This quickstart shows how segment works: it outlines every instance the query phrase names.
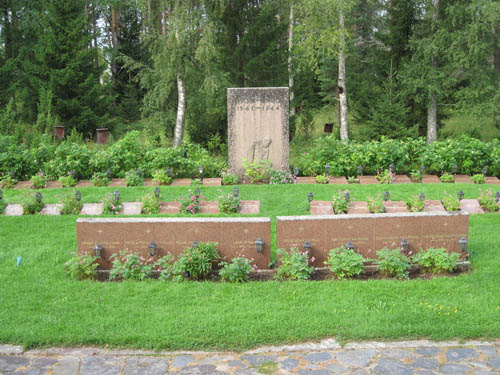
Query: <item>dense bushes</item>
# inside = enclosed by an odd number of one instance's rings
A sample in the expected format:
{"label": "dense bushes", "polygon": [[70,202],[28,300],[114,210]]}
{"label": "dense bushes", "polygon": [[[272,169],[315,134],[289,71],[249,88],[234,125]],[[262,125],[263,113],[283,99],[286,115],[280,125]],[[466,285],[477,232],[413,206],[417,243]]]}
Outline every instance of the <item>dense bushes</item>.
{"label": "dense bushes", "polygon": [[483,166],[488,166],[488,175],[500,176],[500,142],[496,140],[489,142],[484,142],[466,136],[456,139],[448,139],[427,145],[423,138],[401,140],[385,139],[363,143],[349,142],[343,142],[333,137],[324,137],[317,140],[313,148],[308,152],[304,152],[298,162],[298,166],[304,175],[316,175],[325,173],[325,165],[330,164],[330,174],[336,176],[356,176],[358,166],[362,166],[364,174],[375,175],[379,172],[387,169],[393,163],[398,174],[408,174],[413,170],[418,170],[422,164],[426,167],[425,173],[434,174],[440,174],[444,171],[451,172],[454,164],[457,168],[456,172],[460,174],[468,174],[481,173]]}

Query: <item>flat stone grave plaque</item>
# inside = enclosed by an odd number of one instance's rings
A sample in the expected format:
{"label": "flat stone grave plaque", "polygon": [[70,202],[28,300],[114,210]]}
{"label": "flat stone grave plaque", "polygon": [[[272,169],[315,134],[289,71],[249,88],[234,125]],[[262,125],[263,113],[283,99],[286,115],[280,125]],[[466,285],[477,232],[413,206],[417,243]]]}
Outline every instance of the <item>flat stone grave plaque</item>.
{"label": "flat stone grave plaque", "polygon": [[161,202],[160,205],[160,214],[178,214],[180,211],[181,203],[179,202]]}
{"label": "flat stone grave plaque", "polygon": [[423,175],[422,178],[422,183],[441,183],[441,182],[438,176],[434,175]]}
{"label": "flat stone grave plaque", "polygon": [[89,180],[81,180],[77,183],[76,187],[92,187],[93,185],[93,183]]}
{"label": "flat stone grave plaque", "polygon": [[484,213],[483,209],[480,205],[478,200],[476,199],[462,199],[460,202],[460,209],[470,214],[475,214]]}
{"label": "flat stone grave plaque", "polygon": [[[78,254],[91,254],[94,246],[98,243],[103,247],[103,253],[99,263],[103,269],[111,268],[110,256],[125,249],[137,253],[148,258],[148,247],[151,242],[155,242],[157,246],[157,258],[170,253],[176,257],[180,254],[195,241],[204,242],[216,242],[220,257],[229,262],[234,257],[245,257],[253,260],[259,269],[267,269],[270,261],[270,218],[111,218],[85,219],[79,218],[76,225],[77,230]],[[255,242],[259,237],[263,239],[264,243],[262,252],[257,252]]]}
{"label": "flat stone grave plaque", "polygon": [[16,189],[30,189],[32,185],[31,181],[20,181],[13,187]]}
{"label": "flat stone grave plaque", "polygon": [[411,179],[408,176],[404,175],[396,175],[393,179],[392,183],[396,184],[411,183]]}
{"label": "flat stone grave plaque", "polygon": [[339,177],[335,177],[329,176],[329,184],[347,184],[347,178],[343,176]]}
{"label": "flat stone grave plaque", "polygon": [[191,179],[174,179],[171,185],[172,186],[190,186],[191,184]]}
{"label": "flat stone grave plaque", "polygon": [[103,203],[84,203],[80,215],[102,215],[103,211]]}
{"label": "flat stone grave plaque", "polygon": [[297,183],[300,184],[316,184],[316,179],[313,177],[297,177]]}
{"label": "flat stone grave plaque", "polygon": [[239,213],[242,214],[258,214],[260,211],[260,200],[252,200],[250,201],[240,201]]}
{"label": "flat stone grave plaque", "polygon": [[473,182],[468,175],[454,175],[455,183],[473,183]]}
{"label": "flat stone grave plaque", "polygon": [[427,212],[446,212],[446,210],[442,204],[440,200],[426,200],[424,203],[424,211]]}
{"label": "flat stone grave plaque", "polygon": [[4,211],[4,215],[9,216],[19,216],[23,215],[23,209],[22,205],[18,204],[8,204],[5,209]]}
{"label": "flat stone grave plaque", "polygon": [[311,256],[315,258],[314,265],[318,267],[323,266],[323,261],[327,259],[329,251],[334,248],[343,246],[350,241],[353,245],[356,251],[365,257],[376,258],[376,252],[384,247],[395,248],[400,248],[402,239],[408,239],[410,246],[410,253],[414,253],[430,247],[444,247],[449,251],[461,253],[458,241],[463,237],[468,238],[468,213],[427,213],[409,213],[313,216],[277,217],[277,247],[288,249],[296,247],[302,250],[307,240],[312,244]]}
{"label": "flat stone grave plaque", "polygon": [[500,184],[500,180],[496,177],[485,177],[485,183],[488,184]]}
{"label": "flat stone grave plaque", "polygon": [[141,214],[142,202],[125,202],[123,203],[122,204],[122,209],[119,213],[119,214],[124,215],[139,215]]}
{"label": "flat stone grave plaque", "polygon": [[62,184],[58,181],[48,181],[46,185],[46,188],[62,188]]}
{"label": "flat stone grave plaque", "polygon": [[220,186],[222,185],[221,180],[221,178],[204,178],[203,181],[203,186]]}
{"label": "flat stone grave plaque", "polygon": [[61,213],[61,211],[64,205],[62,204],[46,204],[45,206],[40,213],[43,215],[60,215]]}
{"label": "flat stone grave plaque", "polygon": [[407,206],[406,205],[404,201],[385,201],[384,204],[386,213],[393,213],[408,212]]}
{"label": "flat stone grave plaque", "polygon": [[360,184],[379,184],[379,182],[376,176],[358,176],[359,181],[360,179]]}
{"label": "flat stone grave plaque", "polygon": [[332,215],[334,214],[331,201],[312,201],[310,204],[310,211],[311,215]]}
{"label": "flat stone grave plaque", "polygon": [[287,170],[289,166],[289,90],[287,86],[278,88],[227,88],[229,168],[241,177],[244,173],[243,161],[252,162],[259,160],[268,160],[275,170]]}
{"label": "flat stone grave plaque", "polygon": [[357,201],[355,202],[350,202],[349,205],[348,214],[369,214],[368,203],[364,201]]}
{"label": "flat stone grave plaque", "polygon": [[201,202],[200,203],[200,208],[199,213],[202,214],[219,214],[218,203],[217,201],[203,201]]}
{"label": "flat stone grave plaque", "polygon": [[116,179],[112,179],[109,185],[109,186],[114,187],[126,187],[127,185],[127,183],[125,179],[121,179],[115,178]]}

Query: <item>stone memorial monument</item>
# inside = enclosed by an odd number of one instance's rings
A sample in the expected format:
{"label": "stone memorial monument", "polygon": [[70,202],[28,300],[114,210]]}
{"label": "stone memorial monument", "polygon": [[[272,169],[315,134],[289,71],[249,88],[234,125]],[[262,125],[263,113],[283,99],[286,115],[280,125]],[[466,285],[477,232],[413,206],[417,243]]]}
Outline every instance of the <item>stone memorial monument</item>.
{"label": "stone memorial monument", "polygon": [[228,133],[229,155],[229,167],[232,171],[240,176],[244,174],[243,164],[245,160],[249,162],[260,160],[266,160],[270,161],[274,169],[283,170],[288,170],[289,166],[289,88],[229,88],[227,93],[228,99]]}

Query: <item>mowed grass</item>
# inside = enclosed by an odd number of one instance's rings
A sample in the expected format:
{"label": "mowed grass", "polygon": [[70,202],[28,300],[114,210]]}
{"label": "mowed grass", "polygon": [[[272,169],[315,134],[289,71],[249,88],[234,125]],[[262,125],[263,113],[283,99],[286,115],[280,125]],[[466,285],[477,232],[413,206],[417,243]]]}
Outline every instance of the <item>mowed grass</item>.
{"label": "mowed grass", "polygon": [[[436,340],[449,339],[500,338],[500,213],[470,216],[469,246],[474,252],[472,258],[473,272],[455,277],[405,281],[389,280],[298,282],[254,282],[238,285],[209,282],[168,283],[160,281],[109,283],[71,281],[64,273],[64,264],[76,247],[75,216],[63,217],[30,216],[20,217],[0,217],[0,343],[20,344],[27,347],[96,345],[100,346],[176,350],[214,349],[241,350],[265,344],[279,344],[315,340],[333,336],[342,341],[430,338]],[[240,186],[242,199],[261,199],[261,216],[271,216],[274,236],[276,216],[306,214],[306,193],[313,190],[316,199],[327,200],[339,189],[349,188],[355,200],[362,200],[388,189],[394,201],[423,191],[429,199],[440,199],[444,190],[454,194],[462,189],[467,197],[476,198],[485,186],[469,185],[409,185],[340,186],[305,185],[285,186]],[[99,201],[104,193],[116,190],[112,188],[81,188],[85,202]],[[120,188],[124,201],[139,200],[143,193],[154,188]],[[163,187],[163,200],[171,200],[187,191],[186,187]],[[50,203],[57,201],[62,189],[44,191],[45,200]],[[5,199],[10,202],[17,200],[21,191],[5,191]],[[217,188],[202,188],[209,201],[218,195]],[[16,267],[17,256],[23,257],[21,265]],[[223,187],[223,191],[230,191],[233,187]]]}

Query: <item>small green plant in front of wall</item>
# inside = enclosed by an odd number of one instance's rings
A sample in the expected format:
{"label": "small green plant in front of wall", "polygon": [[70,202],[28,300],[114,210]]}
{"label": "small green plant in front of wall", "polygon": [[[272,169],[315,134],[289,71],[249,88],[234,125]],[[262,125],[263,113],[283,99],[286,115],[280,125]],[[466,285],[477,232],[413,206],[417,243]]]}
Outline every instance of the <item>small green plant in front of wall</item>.
{"label": "small green plant in front of wall", "polygon": [[63,202],[63,206],[61,210],[61,214],[64,215],[79,215],[83,207],[83,203],[79,200],[78,201],[73,193],[72,195],[65,198]]}
{"label": "small green plant in front of wall", "polygon": [[109,274],[109,280],[130,280],[141,281],[151,277],[153,273],[154,265],[154,261],[153,257],[147,258],[136,253],[130,252],[128,250],[124,250],[117,254],[112,254],[110,258],[112,262],[112,267]]}
{"label": "small green plant in front of wall", "polygon": [[45,176],[43,172],[40,172],[33,176],[32,177],[30,181],[31,181],[32,188],[37,189],[41,189],[45,187],[47,181]]}
{"label": "small green plant in front of wall", "polygon": [[45,204],[42,199],[37,198],[36,194],[33,196],[28,198],[24,201],[22,205],[23,209],[23,214],[26,215],[32,215],[37,214],[41,212],[45,206]]}
{"label": "small green plant in front of wall", "polygon": [[420,199],[420,195],[414,195],[409,198],[405,202],[407,207],[410,212],[420,212],[424,211],[425,205],[425,201]]}
{"label": "small green plant in front of wall", "polygon": [[262,159],[260,159],[250,162],[246,159],[242,162],[245,169],[245,173],[244,174],[247,179],[253,184],[262,183],[267,181],[270,177],[272,169],[272,165],[270,161]]}
{"label": "small green plant in front of wall", "polygon": [[385,170],[381,173],[377,174],[376,178],[380,183],[381,184],[391,184],[393,179],[393,174],[389,169]]}
{"label": "small green plant in front of wall", "polygon": [[181,203],[180,211],[181,213],[192,214],[196,214],[199,212],[201,205],[200,200],[203,200],[207,198],[205,196],[201,196],[189,189],[187,194],[183,197],[179,198],[179,199]]}
{"label": "small green plant in front of wall", "polygon": [[371,197],[368,198],[368,202],[367,202],[370,213],[384,213],[385,211],[385,207],[384,202],[381,196],[381,194],[378,194],[375,198]]}
{"label": "small green plant in front of wall", "polygon": [[200,187],[204,184],[203,183],[202,179],[198,178],[195,178],[191,180],[190,185],[194,187]]}
{"label": "small green plant in front of wall", "polygon": [[240,205],[240,198],[231,193],[224,193],[220,191],[219,190],[220,194],[218,198],[218,207],[220,212],[228,214],[232,213],[236,213],[239,211]]}
{"label": "small green plant in front of wall", "polygon": [[328,176],[324,175],[317,175],[315,179],[317,184],[327,184],[329,183],[329,179]]}
{"label": "small green plant in front of wall", "polygon": [[418,170],[414,170],[410,172],[410,180],[415,183],[419,183],[422,182],[422,173]]}
{"label": "small green plant in front of wall", "polygon": [[344,214],[348,212],[349,206],[349,202],[346,198],[344,193],[340,191],[338,191],[336,195],[333,197],[332,204],[333,212],[336,214]]}
{"label": "small green plant in front of wall", "polygon": [[211,272],[214,266],[220,258],[216,243],[207,243],[201,242],[186,249],[178,258],[173,266],[174,280],[176,281],[180,281],[185,279],[198,280],[206,279]]}
{"label": "small green plant in front of wall", "polygon": [[129,170],[125,175],[127,186],[142,186],[144,183],[144,179],[142,175],[135,170]]}
{"label": "small green plant in front of wall", "polygon": [[457,197],[454,196],[445,192],[444,197],[440,200],[443,205],[446,211],[459,211],[460,209],[460,202]]}
{"label": "small green plant in front of wall", "polygon": [[235,174],[227,170],[222,170],[221,175],[221,184],[224,185],[236,185],[238,182],[238,176]]}
{"label": "small green plant in front of wall", "polygon": [[453,175],[447,172],[444,172],[439,178],[442,183],[453,183],[455,182],[454,177]]}
{"label": "small green plant in front of wall", "polygon": [[270,184],[292,184],[296,183],[297,180],[295,176],[293,175],[288,171],[286,171],[272,170],[270,174]]}
{"label": "small green plant in front of wall", "polygon": [[435,249],[437,248],[431,248],[419,252],[412,257],[413,262],[414,262],[420,266],[424,272],[430,272],[434,274],[445,272],[451,272],[454,270],[459,259],[459,254],[455,252],[449,253],[443,248]]}
{"label": "small green plant in front of wall", "polygon": [[91,181],[95,187],[100,187],[107,186],[110,182],[110,180],[105,172],[95,172],[92,176]]}
{"label": "small green plant in front of wall", "polygon": [[76,186],[77,182],[71,175],[65,175],[67,176],[62,176],[59,178],[59,182],[60,182],[63,188]]}
{"label": "small green plant in front of wall", "polygon": [[351,176],[347,178],[348,183],[351,184],[358,184],[360,183],[360,179],[355,176]]}
{"label": "small green plant in front of wall", "polygon": [[328,258],[324,263],[331,271],[335,278],[340,279],[353,278],[358,276],[364,271],[364,261],[362,256],[351,249],[347,249],[343,246],[330,250]]}
{"label": "small green plant in front of wall", "polygon": [[6,207],[7,207],[7,203],[4,199],[0,199],[0,214],[4,214],[2,213],[4,212]]}
{"label": "small green plant in front of wall", "polygon": [[158,214],[160,210],[160,199],[156,197],[154,193],[149,193],[145,195],[144,195],[141,200],[142,204],[141,211],[142,214]]}
{"label": "small green plant in front of wall", "polygon": [[499,206],[495,199],[493,194],[491,190],[489,190],[485,192],[481,191],[480,197],[478,199],[479,203],[484,210],[488,212],[495,212],[499,210]]}
{"label": "small green plant in front of wall", "polygon": [[99,265],[97,261],[98,258],[93,256],[87,255],[81,255],[81,256],[74,254],[65,264],[64,268],[66,273],[71,279],[78,280],[93,280],[97,279],[97,269]]}
{"label": "small green plant in front of wall", "polygon": [[313,272],[315,267],[309,266],[309,259],[307,253],[299,251],[297,248],[291,248],[289,252],[284,249],[278,249],[277,252],[279,260],[278,264],[279,264],[275,277],[278,280],[289,280],[293,281],[304,280],[308,280]]}
{"label": "small green plant in front of wall", "polygon": [[152,178],[153,182],[159,185],[170,185],[173,181],[172,177],[168,175],[166,171],[164,170],[156,170],[153,174]]}
{"label": "small green plant in front of wall", "polygon": [[486,179],[484,175],[482,174],[476,174],[472,176],[471,175],[471,179],[474,183],[475,184],[484,184],[486,183]]}
{"label": "small green plant in front of wall", "polygon": [[111,214],[115,215],[117,214],[122,210],[123,206],[120,197],[117,197],[115,194],[111,193],[107,195],[106,195],[102,202],[103,204],[103,214]]}
{"label": "small green plant in front of wall", "polygon": [[252,269],[252,261],[246,258],[232,258],[231,263],[223,262],[219,263],[220,271],[219,269],[219,274],[221,281],[236,283],[239,282],[244,282],[248,281],[249,276]]}
{"label": "small green plant in front of wall", "polygon": [[18,182],[18,180],[14,178],[9,175],[7,175],[0,179],[0,185],[2,185],[2,188],[9,189],[13,188]]}
{"label": "small green plant in front of wall", "polygon": [[378,260],[377,258],[374,262],[379,267],[379,271],[383,274],[390,277],[396,277],[399,279],[407,279],[409,275],[409,270],[411,267],[410,261],[407,256],[401,253],[400,249],[390,250],[386,248],[377,251]]}

